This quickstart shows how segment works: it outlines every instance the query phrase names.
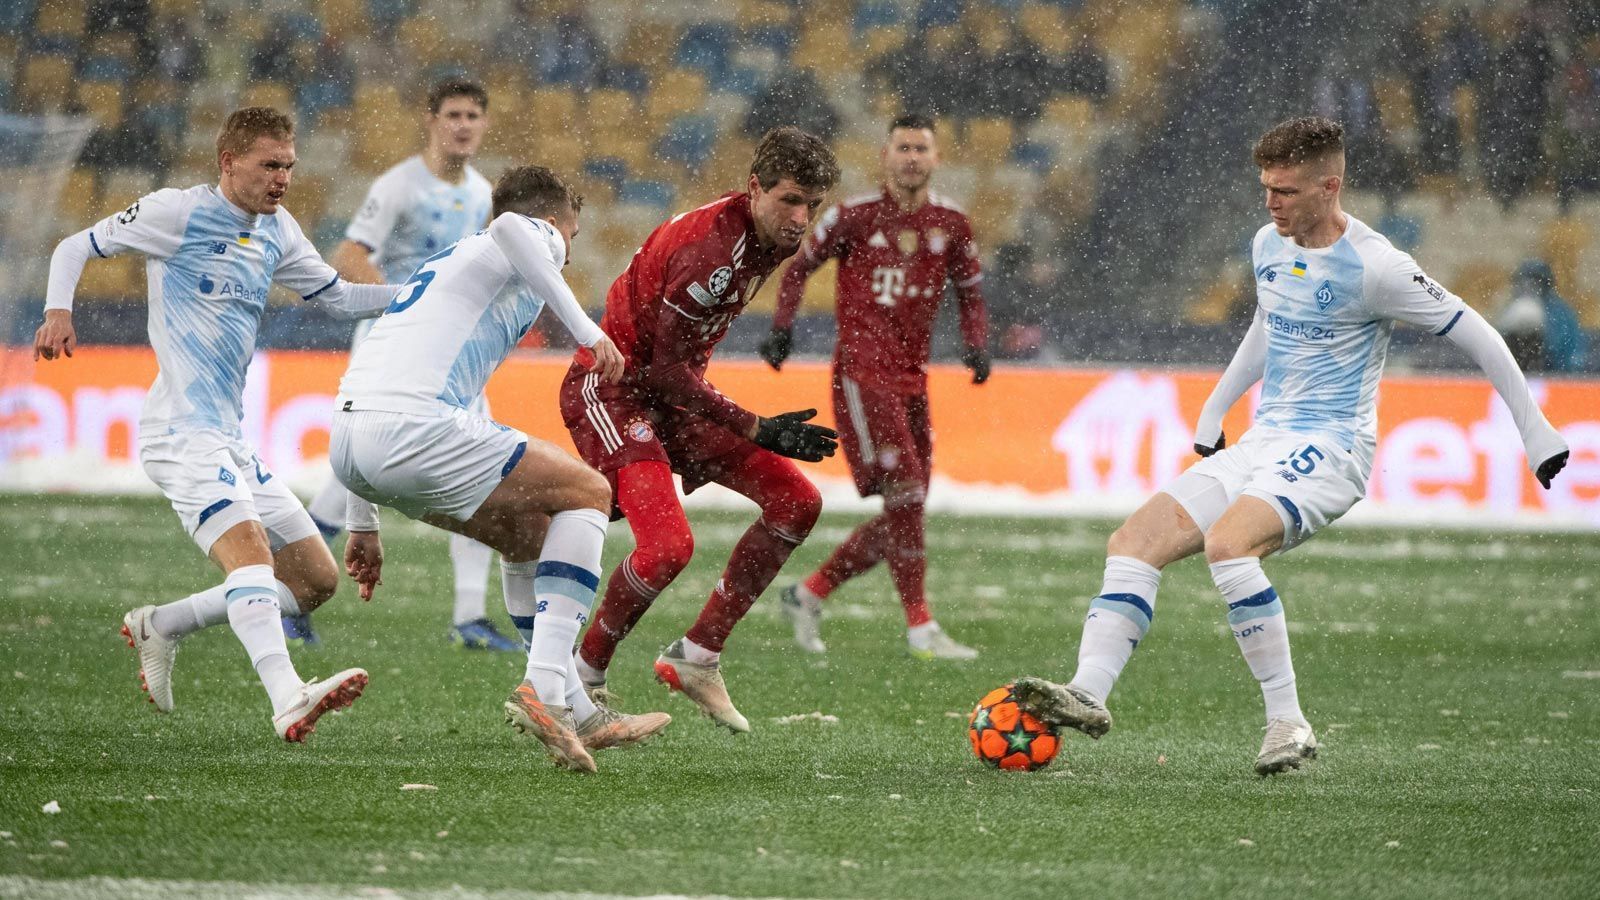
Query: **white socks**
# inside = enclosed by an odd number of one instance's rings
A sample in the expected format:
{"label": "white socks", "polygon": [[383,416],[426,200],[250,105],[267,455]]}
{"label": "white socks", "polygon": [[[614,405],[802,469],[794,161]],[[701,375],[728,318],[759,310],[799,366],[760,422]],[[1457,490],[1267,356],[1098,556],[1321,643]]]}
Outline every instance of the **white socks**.
{"label": "white socks", "polygon": [[1214,582],[1227,602],[1229,623],[1244,657],[1262,687],[1267,721],[1279,718],[1305,721],[1298,700],[1284,612],[1278,596],[1265,575],[1258,558],[1246,557],[1211,564],[1210,568]]}
{"label": "white socks", "polygon": [[537,561],[529,561],[514,563],[502,559],[500,566],[505,607],[512,622],[522,639],[525,649],[529,646],[532,638],[536,611],[535,584]]}
{"label": "white socks", "polygon": [[608,516],[595,508],[564,511],[552,516],[533,583],[537,609],[525,676],[545,705],[565,705],[569,693],[568,678],[578,674],[572,660],[573,646],[593,604],[599,581],[599,569]]}
{"label": "white socks", "polygon": [[449,537],[449,554],[452,560],[454,575],[454,602],[453,623],[459,626],[486,616],[486,591],[488,575],[494,550],[485,545],[466,537],[451,533]]}
{"label": "white socks", "polygon": [[697,644],[685,636],[681,641],[685,659],[690,662],[701,665],[718,665],[720,660],[720,652],[714,652]]}
{"label": "white socks", "polygon": [[271,699],[275,715],[285,710],[293,701],[302,684],[290,661],[280,621],[278,586],[269,565],[241,566],[230,573],[224,583],[228,621],[249,655],[250,659]]}
{"label": "white socks", "polygon": [[218,585],[206,590],[158,607],[153,613],[152,624],[155,630],[165,638],[176,640],[202,629],[228,621],[227,589],[225,585]]}
{"label": "white socks", "polygon": [[1161,571],[1133,557],[1109,556],[1106,561],[1102,591],[1090,604],[1080,642],[1077,671],[1070,681],[1103,702],[1107,697],[1134,650],[1151,625]]}
{"label": "white socks", "polygon": [[597,711],[597,707],[589,698],[584,689],[584,684],[578,673],[575,654],[569,654],[565,698],[567,705],[571,707],[575,723],[580,725]]}

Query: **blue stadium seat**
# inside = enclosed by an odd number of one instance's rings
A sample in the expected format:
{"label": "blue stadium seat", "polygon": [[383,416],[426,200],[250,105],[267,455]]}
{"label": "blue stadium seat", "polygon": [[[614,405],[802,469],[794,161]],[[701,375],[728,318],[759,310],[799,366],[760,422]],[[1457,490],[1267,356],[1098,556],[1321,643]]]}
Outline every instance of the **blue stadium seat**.
{"label": "blue stadium seat", "polygon": [[128,62],[116,57],[91,55],[84,59],[77,74],[80,79],[87,81],[103,81],[126,82],[132,74]]}
{"label": "blue stadium seat", "polygon": [[1045,143],[1025,140],[1017,144],[1013,149],[1012,156],[1013,161],[1040,174],[1046,174],[1052,167],[1055,157],[1055,148]]}
{"label": "blue stadium seat", "polygon": [[655,149],[661,159],[679,163],[692,170],[698,171],[714,152],[716,136],[716,122],[708,116],[693,114],[678,117],[669,124]]}
{"label": "blue stadium seat", "polygon": [[747,67],[733,66],[711,80],[709,87],[714,91],[735,94],[746,97],[753,97],[765,87],[769,79],[767,74],[755,68]]}
{"label": "blue stadium seat", "polygon": [[298,12],[283,16],[278,22],[278,27],[292,34],[301,41],[315,42],[320,40],[323,34],[322,25],[313,14],[305,12]]}
{"label": "blue stadium seat", "polygon": [[329,109],[348,108],[353,102],[353,90],[351,85],[333,80],[320,80],[309,80],[298,88],[296,95],[296,105],[299,115],[306,121],[307,127],[316,127],[323,112]]}
{"label": "blue stadium seat", "polygon": [[902,8],[900,4],[883,0],[865,0],[856,10],[853,22],[854,33],[859,35],[874,27],[897,25],[902,21]]}
{"label": "blue stadium seat", "polygon": [[606,69],[598,86],[626,91],[637,96],[648,92],[650,85],[649,73],[641,66],[633,64],[617,64]]}
{"label": "blue stadium seat", "polygon": [[617,198],[619,203],[633,203],[657,207],[664,213],[670,211],[675,200],[675,191],[672,185],[666,182],[650,180],[628,180],[619,188]]}
{"label": "blue stadium seat", "polygon": [[698,69],[704,72],[710,80],[727,68],[734,41],[734,32],[728,25],[721,23],[701,23],[688,26],[680,38],[675,57],[677,65]]}
{"label": "blue stadium seat", "polygon": [[349,223],[348,219],[330,215],[322,218],[316,225],[313,231],[312,238],[315,245],[324,248],[333,248],[344,239],[345,231]]}
{"label": "blue stadium seat", "polygon": [[789,59],[796,37],[794,29],[787,26],[776,25],[751,27],[745,30],[740,39],[740,43],[747,46],[770,48],[784,60]]}
{"label": "blue stadium seat", "polygon": [[24,34],[33,21],[37,4],[36,0],[8,0],[0,4],[0,30],[13,34]]}
{"label": "blue stadium seat", "polygon": [[66,35],[33,35],[30,40],[28,46],[31,53],[37,55],[57,55],[74,58],[79,54],[80,44],[77,38]]}
{"label": "blue stadium seat", "polygon": [[589,177],[606,182],[615,190],[620,191],[623,184],[628,178],[628,168],[626,162],[619,158],[611,156],[601,156],[588,158],[583,165],[583,173]]}
{"label": "blue stadium seat", "polygon": [[929,27],[945,25],[953,25],[958,23],[964,11],[966,0],[923,0],[917,11],[915,22],[916,29],[919,31]]}
{"label": "blue stadium seat", "polygon": [[415,11],[415,0],[368,0],[368,10],[373,23],[379,25],[393,25],[411,16]]}

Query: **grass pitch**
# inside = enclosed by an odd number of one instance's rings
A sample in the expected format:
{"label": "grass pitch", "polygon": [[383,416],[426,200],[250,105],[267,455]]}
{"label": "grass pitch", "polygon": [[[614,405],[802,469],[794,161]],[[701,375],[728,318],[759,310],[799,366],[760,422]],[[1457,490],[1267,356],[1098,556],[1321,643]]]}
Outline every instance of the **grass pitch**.
{"label": "grass pitch", "polygon": [[[407,522],[385,532],[390,564],[379,600],[364,607],[347,587],[317,618],[326,646],[294,655],[304,676],[362,664],[373,674],[369,694],[350,711],[324,721],[308,746],[280,745],[240,645],[222,627],[186,640],[175,669],[176,712],[162,717],[142,701],[134,657],[116,633],[125,609],[184,595],[218,581],[160,501],[0,496],[0,895],[191,895],[264,891],[462,896],[555,893],[896,897],[1213,896],[1596,897],[1600,887],[1600,535],[1477,535],[1335,529],[1268,567],[1289,614],[1302,699],[1324,747],[1306,772],[1260,781],[1251,769],[1262,726],[1259,693],[1226,628],[1224,609],[1199,561],[1174,566],[1162,586],[1156,623],[1110,702],[1117,727],[1100,743],[1070,733],[1055,764],[1033,775],[988,771],[969,754],[964,715],[985,691],[1019,674],[1070,675],[1082,615],[1098,583],[1108,522],[936,518],[929,527],[933,607],[949,632],[984,651],[976,664],[922,664],[905,656],[902,617],[883,571],[851,583],[830,601],[825,661],[795,651],[770,591],[736,632],[724,660],[731,693],[756,730],[739,738],[718,730],[651,681],[653,655],[691,623],[750,514],[695,512],[696,560],[624,645],[611,672],[626,709],[664,708],[676,717],[667,735],[643,749],[602,752],[598,777],[563,774],[501,722],[500,703],[520,676],[521,660],[447,647],[450,571],[442,538]],[[813,567],[856,520],[829,515],[778,581],[781,586]],[[607,567],[629,548],[626,528],[613,528]]]}

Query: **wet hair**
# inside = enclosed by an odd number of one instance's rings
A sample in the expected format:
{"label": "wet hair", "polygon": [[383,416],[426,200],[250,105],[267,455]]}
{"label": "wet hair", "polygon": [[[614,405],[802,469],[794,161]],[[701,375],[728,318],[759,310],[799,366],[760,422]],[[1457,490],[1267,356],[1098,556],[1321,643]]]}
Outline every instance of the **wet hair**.
{"label": "wet hair", "polygon": [[1321,116],[1310,116],[1285,120],[1267,131],[1257,142],[1252,153],[1257,167],[1265,168],[1296,165],[1309,162],[1321,162],[1344,155],[1343,127],[1338,123]]}
{"label": "wet hair", "polygon": [[295,136],[294,122],[287,115],[269,107],[245,107],[235,111],[228,116],[218,135],[216,143],[218,156],[227,151],[237,156],[248,153],[258,138],[265,136],[282,141],[292,141]]}
{"label": "wet hair", "polygon": [[582,209],[583,199],[558,175],[548,168],[534,165],[513,167],[501,175],[494,187],[492,195],[492,215],[498,217],[502,212],[511,211],[538,218],[562,215],[569,211],[576,213]]}
{"label": "wet hair", "polygon": [[475,82],[463,79],[448,79],[437,83],[428,91],[427,100],[429,113],[433,115],[438,114],[445,100],[455,97],[466,97],[475,101],[482,111],[486,112],[489,104],[488,94],[482,86]]}
{"label": "wet hair", "polygon": [[936,133],[935,120],[930,116],[918,113],[908,113],[899,116],[890,123],[888,130],[890,134],[899,129],[925,130]]}
{"label": "wet hair", "polygon": [[836,185],[840,177],[840,168],[832,151],[821,138],[793,126],[784,126],[767,131],[758,145],[750,170],[763,190],[770,190],[785,178],[791,179],[807,191],[828,191]]}

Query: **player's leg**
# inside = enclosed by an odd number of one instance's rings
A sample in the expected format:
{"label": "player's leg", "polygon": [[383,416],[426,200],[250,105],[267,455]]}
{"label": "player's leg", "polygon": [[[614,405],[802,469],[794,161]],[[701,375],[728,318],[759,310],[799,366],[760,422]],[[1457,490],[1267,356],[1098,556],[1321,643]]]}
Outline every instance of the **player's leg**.
{"label": "player's leg", "polygon": [[669,465],[664,461],[646,460],[627,465],[615,473],[616,502],[632,529],[636,547],[609,575],[603,600],[590,628],[586,631],[578,653],[577,670],[593,693],[605,688],[605,674],[617,648],[660,594],[688,564],[694,551],[694,539],[677,494]]}
{"label": "player's leg", "polygon": [[926,598],[925,505],[931,474],[931,423],[928,417],[927,399],[924,395],[898,396],[875,394],[871,411],[875,423],[882,420],[884,432],[894,441],[879,452],[879,465],[884,471],[884,501],[890,541],[886,559],[906,616],[910,652],[915,658],[965,660],[976,659],[977,651],[950,638],[933,617]]}
{"label": "player's leg", "polygon": [[760,516],[738,541],[727,565],[696,622],[681,639],[663,652],[656,665],[658,677],[693,700],[714,720],[736,732],[749,731],[749,724],[729,700],[720,672],[720,656],[730,632],[775,577],[795,548],[808,536],[821,511],[821,495],[791,461],[752,446],[743,455],[721,463],[715,481],[753,500],[760,508]]}
{"label": "player's leg", "polygon": [[[335,552],[335,542],[342,532],[348,491],[335,477],[330,476],[306,507],[322,539],[327,545],[330,552]],[[296,604],[284,602],[282,623],[286,638],[291,646],[314,646],[320,644],[320,638],[313,626],[309,609],[299,613],[292,611]],[[280,591],[280,600],[284,600],[284,594]]]}
{"label": "player's leg", "polygon": [[1100,593],[1091,600],[1082,630],[1076,670],[1070,681],[1063,685],[1032,677],[1017,680],[1015,689],[1022,708],[1056,725],[1071,727],[1097,738],[1109,731],[1112,721],[1105,701],[1153,620],[1161,573],[1166,566],[1202,550],[1204,529],[1222,515],[1228,504],[1227,478],[1240,483],[1245,470],[1236,461],[1205,461],[1196,465],[1147,501],[1116,530],[1108,541],[1108,553]]}
{"label": "player's leg", "polygon": [[[796,644],[807,652],[822,653],[827,649],[820,636],[822,602],[842,584],[870,570],[886,558],[890,545],[890,517],[883,513],[858,525],[815,571],[799,582],[784,589],[780,595],[781,608],[792,623]],[[840,424],[839,437],[844,456],[859,493],[864,497],[880,493],[881,478],[871,421],[863,405],[859,385],[836,371],[832,384],[833,409],[836,422]]]}
{"label": "player's leg", "polygon": [[486,606],[487,584],[494,551],[488,546],[464,536],[451,534],[449,538],[449,551],[454,578],[454,603],[451,627],[447,635],[452,642],[469,649],[482,649],[504,652],[516,652],[522,649],[519,643],[500,633],[487,616]]}

